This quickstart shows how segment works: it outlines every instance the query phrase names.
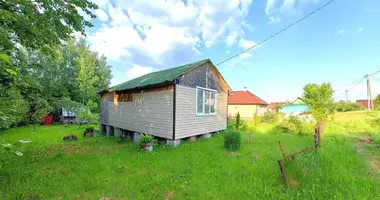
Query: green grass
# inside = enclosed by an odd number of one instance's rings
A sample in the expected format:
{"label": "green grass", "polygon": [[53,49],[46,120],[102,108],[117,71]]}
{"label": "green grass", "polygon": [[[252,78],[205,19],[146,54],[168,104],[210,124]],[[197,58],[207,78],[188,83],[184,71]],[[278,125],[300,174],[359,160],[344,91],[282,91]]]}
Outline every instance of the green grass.
{"label": "green grass", "polygon": [[[235,154],[223,150],[223,135],[217,135],[210,139],[199,140],[194,143],[184,142],[177,148],[159,146],[151,153],[140,151],[137,145],[129,141],[120,143],[113,137],[104,137],[82,138],[83,130],[75,126],[39,126],[34,134],[31,127],[16,128],[0,133],[0,143],[10,142],[18,145],[18,149],[24,153],[24,157],[19,157],[0,149],[1,166],[0,171],[0,199],[100,199],[104,197],[119,199],[380,199],[380,185],[376,178],[368,175],[371,171],[367,164],[368,155],[372,155],[370,149],[367,154],[360,154],[356,148],[356,139],[345,135],[327,134],[323,136],[322,146],[319,151],[306,153],[287,163],[286,170],[293,185],[287,189],[283,186],[277,161],[282,157],[277,143],[281,140],[288,154],[313,144],[313,138],[286,134],[265,134],[265,130],[273,129],[274,125],[263,124],[258,127],[259,133],[252,134],[252,143],[247,145],[247,133],[242,134],[241,150]],[[72,133],[79,136],[79,142],[62,142],[62,137]],[[31,144],[17,144],[17,140],[26,138],[33,140]]]}

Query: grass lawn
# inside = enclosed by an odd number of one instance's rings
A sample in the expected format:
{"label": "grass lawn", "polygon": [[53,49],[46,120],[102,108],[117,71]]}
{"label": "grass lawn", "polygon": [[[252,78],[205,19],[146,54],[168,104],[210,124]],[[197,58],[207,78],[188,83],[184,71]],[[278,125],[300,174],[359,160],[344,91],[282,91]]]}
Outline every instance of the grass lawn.
{"label": "grass lawn", "polygon": [[[79,129],[77,125],[73,126],[38,126],[35,134],[32,127],[15,128],[0,133],[0,143],[15,143],[25,156],[20,157],[0,149],[0,199],[151,199],[380,199],[380,184],[375,166],[370,166],[373,160],[380,160],[379,149],[380,144],[374,142],[369,145],[363,142],[359,147],[357,138],[346,134],[327,134],[323,136],[322,146],[319,151],[304,154],[287,164],[287,172],[292,184],[288,189],[283,186],[277,161],[282,157],[277,142],[282,141],[287,152],[291,153],[313,144],[313,136],[303,137],[287,134],[271,134],[257,133],[252,135],[252,144],[247,144],[247,134],[243,134],[241,150],[237,153],[230,153],[223,149],[223,135],[217,135],[210,139],[199,140],[194,143],[182,142],[178,149],[160,145],[151,153],[142,152],[132,141],[119,142],[113,137],[102,137],[82,138],[83,128]],[[78,142],[62,142],[62,136],[74,133],[80,137]],[[33,142],[29,144],[17,144],[18,139],[30,138]],[[271,129],[273,125],[264,124],[259,130]]]}

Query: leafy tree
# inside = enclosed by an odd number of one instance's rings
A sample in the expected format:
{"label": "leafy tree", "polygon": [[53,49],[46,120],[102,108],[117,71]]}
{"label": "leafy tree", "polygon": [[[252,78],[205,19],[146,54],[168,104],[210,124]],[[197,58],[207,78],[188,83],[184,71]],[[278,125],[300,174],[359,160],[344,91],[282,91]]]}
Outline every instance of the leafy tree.
{"label": "leafy tree", "polygon": [[6,129],[17,124],[22,121],[26,121],[27,117],[27,114],[29,109],[28,104],[22,96],[19,90],[15,88],[9,88],[5,89],[4,87],[0,85],[0,91],[5,91],[0,93],[0,129]]}
{"label": "leafy tree", "polygon": [[333,95],[333,90],[330,83],[322,83],[321,85],[315,84],[308,84],[303,88],[304,92],[303,95],[303,99],[306,104],[310,106],[313,117],[319,122],[320,121],[327,118],[330,114],[332,114],[334,110]]}
{"label": "leafy tree", "polygon": [[84,34],[86,27],[90,27],[93,25],[83,17],[80,12],[82,12],[94,18],[93,9],[97,9],[96,5],[88,0],[56,0],[52,1],[40,0],[36,0],[32,1],[28,0],[16,0],[8,1],[0,0],[0,22],[1,26],[0,33],[0,50],[2,49],[8,56],[16,44],[20,44],[26,48],[34,50],[44,47],[50,48],[61,44],[61,41],[69,40],[71,33],[78,32]]}
{"label": "leafy tree", "polygon": [[97,106],[94,102],[90,101],[89,101],[85,107],[80,108],[79,112],[76,116],[78,120],[79,119],[81,121],[80,125],[81,127],[82,123],[91,123],[89,124],[97,123],[99,120],[99,113],[94,113],[90,111],[93,110],[95,105]]}
{"label": "leafy tree", "polygon": [[379,93],[376,97],[374,102],[375,106],[375,110],[380,110],[380,95]]}
{"label": "leafy tree", "polygon": [[43,117],[47,115],[50,111],[51,113],[52,108],[48,103],[47,101],[41,98],[37,98],[33,103],[32,107],[33,111],[31,117],[32,120],[34,124],[34,130],[35,132],[36,124],[41,122]]}

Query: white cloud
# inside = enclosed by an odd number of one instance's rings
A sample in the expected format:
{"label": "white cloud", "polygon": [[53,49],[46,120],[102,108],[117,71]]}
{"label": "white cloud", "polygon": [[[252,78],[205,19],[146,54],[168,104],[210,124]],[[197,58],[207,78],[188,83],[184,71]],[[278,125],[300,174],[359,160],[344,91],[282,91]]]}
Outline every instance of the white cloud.
{"label": "white cloud", "polygon": [[126,75],[126,80],[130,80],[141,76],[152,72],[154,71],[154,68],[150,67],[146,67],[138,65],[133,65],[133,67],[128,70],[127,71],[125,75]]}
{"label": "white cloud", "polygon": [[355,31],[360,32],[362,32],[364,29],[364,27],[360,27]]}
{"label": "white cloud", "polygon": [[345,33],[346,30],[344,29],[340,29],[336,32],[339,34],[341,34]]}
{"label": "white cloud", "polygon": [[109,18],[107,13],[103,10],[102,9],[98,9],[94,11],[96,12],[95,13],[98,19],[104,22],[107,21],[108,21]]}
{"label": "white cloud", "polygon": [[275,11],[276,5],[278,4],[279,0],[267,0],[266,9],[265,7],[265,12],[268,14],[270,14]]}
{"label": "white cloud", "polygon": [[236,35],[229,35],[228,37],[227,35],[226,42],[226,46],[230,46],[235,44],[237,42],[237,38]]}
{"label": "white cloud", "polygon": [[248,53],[242,53],[242,55],[241,53],[239,57],[243,60],[253,56],[252,54]]}
{"label": "white cloud", "polygon": [[[278,14],[282,17],[286,15],[299,14],[300,14],[303,5],[309,3],[317,3],[321,0],[267,0],[265,11],[268,17],[277,16],[278,20],[279,18]],[[269,24],[276,24],[271,22],[275,22],[279,23],[275,20],[276,18],[269,19]]]}
{"label": "white cloud", "polygon": [[230,50],[228,50],[224,53],[227,54],[231,53],[230,52]]}
{"label": "white cloud", "polygon": [[211,47],[221,43],[235,44],[238,38],[242,37],[244,33],[242,29],[244,26],[248,31],[253,28],[244,22],[244,20],[249,10],[252,0],[232,0],[227,2],[222,0],[212,0],[206,1],[188,0],[186,4],[181,1],[170,1],[162,2],[158,0],[147,1],[133,0],[126,1],[122,0],[117,0],[112,4],[107,1],[96,0],[96,2],[101,2],[99,6],[109,14],[109,23],[105,24],[94,33],[89,34],[88,39],[93,49],[106,55],[111,60],[121,60],[126,58],[131,62],[145,66],[163,65],[171,61],[175,61],[186,56],[188,60],[194,56],[203,54],[199,50],[202,46]]}
{"label": "white cloud", "polygon": [[99,8],[106,8],[107,6],[110,2],[110,0],[90,0],[97,5],[98,5]]}
{"label": "white cloud", "polygon": [[269,20],[268,24],[272,25],[280,23],[282,20],[277,16],[271,16],[268,18]]}
{"label": "white cloud", "polygon": [[256,43],[252,41],[248,40],[246,40],[243,38],[242,37],[239,41],[238,45],[243,49],[247,49],[255,45],[256,45]]}

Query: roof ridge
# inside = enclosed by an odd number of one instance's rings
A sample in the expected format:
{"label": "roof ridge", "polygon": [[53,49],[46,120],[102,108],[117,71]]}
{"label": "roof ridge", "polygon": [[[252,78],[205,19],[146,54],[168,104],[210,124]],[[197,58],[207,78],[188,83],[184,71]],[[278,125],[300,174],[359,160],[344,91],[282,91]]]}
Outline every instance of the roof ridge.
{"label": "roof ridge", "polygon": [[187,72],[207,62],[211,62],[211,60],[209,59],[205,59],[198,61],[178,66],[166,69],[153,72],[146,74],[143,75],[116,85],[109,88],[109,91],[119,91],[131,89],[136,88],[145,87],[150,85],[154,85],[172,81]]}

